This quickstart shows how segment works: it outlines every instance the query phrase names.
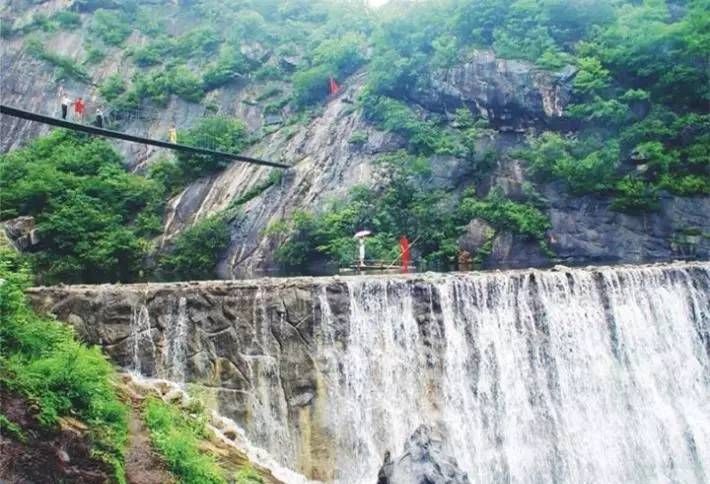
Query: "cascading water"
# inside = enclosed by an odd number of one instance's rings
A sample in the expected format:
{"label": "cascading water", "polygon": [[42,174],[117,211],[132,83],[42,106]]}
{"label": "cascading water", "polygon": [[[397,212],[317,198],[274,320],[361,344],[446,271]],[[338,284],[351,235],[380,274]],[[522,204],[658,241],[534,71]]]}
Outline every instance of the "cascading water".
{"label": "cascading water", "polygon": [[[385,450],[399,453],[406,438],[421,422],[439,427],[448,449],[474,482],[550,483],[707,482],[710,477],[710,364],[708,360],[710,314],[707,281],[701,286],[682,271],[668,273],[656,268],[623,269],[597,271],[539,272],[438,277],[430,281],[429,290],[416,293],[403,281],[355,279],[348,280],[351,316],[346,348],[330,362],[343,372],[330,380],[331,423],[337,442],[337,480],[344,483],[374,482]],[[324,310],[322,327],[334,326],[330,310]],[[413,310],[414,305],[429,306],[428,314]]]}
{"label": "cascading water", "polygon": [[186,342],[188,328],[187,311],[187,299],[183,296],[178,299],[178,306],[177,313],[171,325],[166,328],[167,332],[167,341],[165,345],[166,352],[164,356],[165,366],[168,371],[168,377],[172,381],[180,384],[185,382],[187,357],[187,340]]}
{"label": "cascading water", "polygon": [[138,374],[147,370],[143,367],[144,361],[140,355],[149,352],[153,357],[153,362],[155,358],[156,350],[152,335],[150,317],[147,307],[144,304],[134,309],[131,320],[130,335],[132,343],[132,370]]}
{"label": "cascading water", "polygon": [[[211,294],[207,286],[178,299],[167,290],[163,304],[153,297],[151,311],[139,305],[131,321],[132,365],[145,374],[203,383],[217,390],[221,409],[237,421],[253,444],[268,450],[282,465],[325,480],[347,484],[374,483],[385,451],[399,454],[405,441],[420,424],[432,425],[444,439],[444,449],[475,482],[558,483],[709,482],[710,472],[710,263],[657,266],[483,273],[404,277],[361,277],[217,287]],[[225,359],[243,376],[237,379],[225,375]],[[166,352],[156,361],[156,344]],[[298,286],[296,297],[287,292]]]}

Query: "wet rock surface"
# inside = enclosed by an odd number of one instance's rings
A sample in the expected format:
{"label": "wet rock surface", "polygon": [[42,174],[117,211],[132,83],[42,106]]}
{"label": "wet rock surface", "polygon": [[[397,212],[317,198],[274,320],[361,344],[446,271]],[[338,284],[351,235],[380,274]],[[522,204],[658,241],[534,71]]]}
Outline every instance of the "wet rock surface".
{"label": "wet rock surface", "polygon": [[443,444],[434,434],[433,430],[429,426],[422,425],[414,431],[405,444],[403,454],[394,458],[388,453],[385,457],[385,461],[378,473],[377,484],[470,484],[469,478],[466,473],[460,470],[455,459],[447,455],[443,450]]}

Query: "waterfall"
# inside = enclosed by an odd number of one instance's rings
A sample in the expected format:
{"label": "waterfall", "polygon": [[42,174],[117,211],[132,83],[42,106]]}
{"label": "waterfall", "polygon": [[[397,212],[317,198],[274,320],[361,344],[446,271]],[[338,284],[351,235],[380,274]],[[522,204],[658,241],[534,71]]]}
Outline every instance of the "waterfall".
{"label": "waterfall", "polygon": [[[137,300],[130,321],[130,337],[108,348],[127,367],[148,376],[165,376],[176,382],[202,384],[219,411],[235,420],[250,441],[271,453],[280,464],[315,479],[346,484],[374,483],[385,452],[399,455],[407,438],[422,423],[433,427],[443,440],[443,451],[454,457],[473,482],[548,483],[704,483],[710,481],[710,263],[656,266],[496,272],[461,274],[274,280],[159,287],[118,293],[107,300]],[[156,361],[156,345],[163,351]]]}
{"label": "waterfall", "polygon": [[181,296],[178,301],[178,309],[172,324],[166,330],[167,334],[166,353],[164,356],[165,361],[165,365],[169,371],[170,380],[180,384],[185,383],[187,360],[187,333],[188,329],[187,304],[187,297]]}
{"label": "waterfall", "polygon": [[[686,270],[654,267],[437,276],[421,283],[405,279],[347,278],[350,311],[349,332],[342,350],[321,353],[325,367],[341,369],[327,372],[329,416],[337,451],[336,480],[343,483],[374,482],[385,450],[400,454],[404,441],[421,422],[439,428],[446,447],[474,482],[553,483],[709,482],[710,476],[710,328],[709,268],[705,265],[695,278]],[[322,328],[336,326],[330,307],[321,311]],[[321,306],[329,304],[322,290],[317,298]]]}
{"label": "waterfall", "polygon": [[142,304],[134,309],[132,317],[130,321],[130,336],[132,343],[131,347],[132,353],[132,370],[138,374],[148,371],[145,367],[149,362],[146,362],[142,355],[149,354],[152,356],[151,362],[155,362],[156,348],[153,339],[151,327],[151,320],[148,308]]}

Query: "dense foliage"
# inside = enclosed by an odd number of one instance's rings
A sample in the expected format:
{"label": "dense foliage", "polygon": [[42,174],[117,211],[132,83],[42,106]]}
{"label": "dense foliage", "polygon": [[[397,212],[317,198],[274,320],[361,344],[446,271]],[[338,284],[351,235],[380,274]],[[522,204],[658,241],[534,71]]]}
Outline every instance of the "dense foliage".
{"label": "dense foliage", "polygon": [[[178,141],[189,146],[195,146],[228,153],[240,153],[247,145],[249,141],[245,124],[240,120],[224,117],[208,117],[200,120],[197,125],[184,133],[180,133]],[[177,156],[178,167],[180,168],[183,178],[189,181],[225,168],[231,161],[210,156],[191,154],[180,151]]]}
{"label": "dense foliage", "polygon": [[212,216],[193,225],[185,230],[177,236],[172,249],[162,257],[160,264],[164,277],[176,280],[201,280],[217,278],[215,270],[219,258],[229,245],[230,239],[230,231],[228,223],[223,216]]}
{"label": "dense foliage", "polygon": [[159,228],[159,216],[162,212],[164,187],[156,181],[128,173],[123,168],[118,154],[104,141],[62,131],[56,131],[46,137],[40,138],[27,147],[0,157],[0,189],[3,199],[0,217],[6,219],[22,215],[34,216],[40,240],[39,245],[31,255],[34,270],[40,277],[42,282],[105,282],[132,281],[139,277],[143,257],[148,247],[145,238]]}
{"label": "dense foliage", "polygon": [[348,266],[356,259],[357,244],[352,235],[361,230],[371,230],[374,235],[367,240],[368,259],[380,260],[387,264],[398,265],[399,255],[398,243],[400,236],[406,235],[412,243],[412,249],[420,268],[454,269],[458,249],[457,239],[462,235],[464,225],[473,218],[478,217],[503,230],[510,230],[535,240],[542,241],[549,226],[546,216],[531,204],[510,201],[495,192],[481,201],[473,192],[458,198],[441,189],[435,190],[430,189],[432,170],[431,163],[427,158],[413,156],[401,152],[382,158],[381,162],[392,176],[384,189],[355,188],[347,201],[336,201],[318,214],[298,212],[290,219],[277,222],[268,229],[271,236],[287,236],[287,241],[278,249],[277,258],[287,269],[295,272],[314,271],[321,265],[331,263]]}
{"label": "dense foliage", "polygon": [[[127,407],[119,400],[115,386],[115,372],[98,348],[85,346],[76,340],[70,328],[53,320],[35,314],[26,301],[24,291],[30,281],[28,269],[15,253],[0,245],[0,392],[11,391],[20,393],[39,407],[38,417],[41,423],[50,428],[56,426],[60,417],[79,418],[89,425],[93,442],[93,454],[113,466],[117,482],[125,482],[123,474],[123,455],[127,433]],[[5,418],[3,427],[12,427]]]}

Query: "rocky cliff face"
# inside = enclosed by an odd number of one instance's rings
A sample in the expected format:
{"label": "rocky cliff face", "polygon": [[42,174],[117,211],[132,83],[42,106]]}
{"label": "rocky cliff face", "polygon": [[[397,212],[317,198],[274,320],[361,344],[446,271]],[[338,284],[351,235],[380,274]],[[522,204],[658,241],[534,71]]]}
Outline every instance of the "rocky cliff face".
{"label": "rocky cliff face", "polygon": [[[165,108],[147,108],[129,119],[121,129],[162,139],[173,122],[181,129],[188,128],[215,105],[219,113],[243,118],[254,133],[266,133],[246,153],[294,165],[279,182],[243,205],[239,216],[232,224],[232,240],[218,267],[219,277],[228,278],[267,274],[275,270],[274,251],[282,241],[265,235],[265,229],[276,220],[289,217],[297,210],[318,210],[330,199],[343,198],[353,186],[383,184],[387,176],[374,163],[381,154],[403,148],[404,142],[396,136],[378,130],[363,119],[356,102],[366,80],[367,69],[344,81],[345,91],[329,101],[307,121],[290,125],[285,122],[288,112],[266,115],[263,103],[255,101],[261,91],[259,85],[246,77],[208,93],[203,103],[190,103],[173,96]],[[631,262],[710,257],[710,224],[704,214],[710,210],[708,197],[686,198],[664,196],[660,212],[649,215],[630,216],[611,211],[609,200],[601,197],[576,197],[567,195],[563,187],[552,185],[540,188],[552,226],[547,243],[555,254],[544,253],[537,244],[505,231],[493,234],[493,248],[485,267],[519,267],[550,264],[557,260],[572,264],[604,261]],[[492,174],[477,182],[480,196],[498,186],[512,199],[523,197],[528,177],[525,163],[512,157],[510,150],[524,144],[524,132],[564,127],[563,114],[568,103],[575,70],[569,67],[556,72],[543,71],[526,62],[499,59],[490,51],[474,51],[465,63],[431,73],[427,88],[403,94],[403,98],[424,116],[446,115],[463,106],[488,120],[495,129],[479,142],[481,148],[496,152],[496,166]],[[174,236],[189,225],[223,209],[265,180],[269,169],[234,163],[221,173],[195,181],[168,204],[159,246],[167,247]],[[26,53],[22,37],[2,42],[2,102],[47,114],[58,112],[58,86],[54,79],[54,68]],[[126,48],[145,45],[150,39],[135,31],[122,48],[107,47],[105,58],[96,65],[85,65],[91,79],[90,83],[68,82],[63,87],[73,96],[83,94],[89,101],[89,112],[101,99],[96,86],[113,73],[129,79],[137,67],[124,54]],[[42,125],[3,117],[0,149],[10,151],[47,130]],[[54,32],[50,41],[54,53],[81,60],[90,42],[85,27],[71,32]],[[454,190],[462,186],[462,161],[441,156],[435,160],[435,184]],[[170,155],[164,150],[121,142],[116,145],[131,169],[141,169],[158,157]],[[14,23],[26,21],[36,12],[50,14],[64,7],[64,1],[52,0],[30,5],[23,1],[13,0],[3,14],[24,12],[9,19]],[[258,44],[246,50],[271,63],[291,62]],[[471,240],[483,240],[475,234],[464,234],[462,248],[475,252],[481,245],[471,245]],[[187,27],[179,24],[170,25],[170,35],[178,35]],[[367,139],[366,143],[349,143],[354,134]],[[288,92],[288,84],[279,86]]]}
{"label": "rocky cliff face", "polygon": [[431,74],[427,89],[418,89],[410,94],[412,99],[433,112],[452,112],[459,108],[465,107],[478,114],[501,130],[524,130],[536,125],[554,125],[560,120],[571,97],[571,82],[577,70],[570,66],[556,73],[535,68],[529,63],[521,61],[499,59],[492,51],[474,51],[467,63],[436,71]]}
{"label": "rocky cliff face", "polygon": [[[365,278],[267,279],[249,281],[37,288],[28,291],[34,305],[72,324],[84,340],[101,345],[118,365],[145,375],[198,384],[208,401],[242,425],[251,441],[271,452],[281,463],[314,479],[347,483],[374,482],[386,451],[398,456],[402,445],[421,423],[436,427],[444,445],[430,451],[454,457],[462,470],[486,483],[513,476],[573,482],[591,475],[595,481],[622,482],[620,476],[663,476],[668,461],[685,462],[667,470],[680,476],[692,469],[693,454],[670,418],[658,422],[656,404],[668,410],[674,401],[699,402],[689,395],[707,394],[708,344],[710,265],[698,263],[658,266],[422,276]],[[708,421],[703,418],[684,427],[695,436],[698,456],[707,451]],[[647,365],[663,360],[654,381],[640,387],[632,382],[648,374]],[[610,447],[619,450],[609,453],[618,464],[601,467],[597,453]],[[419,459],[407,467],[411,472],[428,468],[429,461]],[[649,448],[666,439],[681,439],[664,450]],[[684,415],[703,415],[697,407]],[[643,474],[633,470],[642,461]],[[675,448],[673,457],[661,457]],[[629,429],[622,422],[636,422]],[[610,478],[609,469],[619,470]]]}

